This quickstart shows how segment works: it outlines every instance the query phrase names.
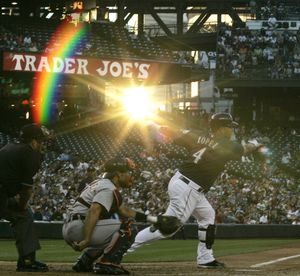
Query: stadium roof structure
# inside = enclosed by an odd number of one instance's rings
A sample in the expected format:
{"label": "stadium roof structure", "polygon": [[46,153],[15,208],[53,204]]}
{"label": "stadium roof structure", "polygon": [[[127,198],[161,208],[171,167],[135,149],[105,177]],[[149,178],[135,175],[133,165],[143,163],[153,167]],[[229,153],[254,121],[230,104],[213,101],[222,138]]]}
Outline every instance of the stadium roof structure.
{"label": "stadium roof structure", "polygon": [[[215,31],[209,31],[205,30],[205,38],[201,32],[209,17],[213,14],[218,15],[218,25],[221,21],[221,15],[228,14],[236,25],[243,24],[239,14],[250,14],[249,0],[152,0],[84,0],[82,9],[85,10],[96,8],[98,20],[104,19],[107,13],[116,15],[116,23],[124,27],[134,15],[138,15],[138,24],[137,28],[139,33],[143,33],[145,29],[144,15],[149,15],[154,19],[155,23],[162,31],[166,40],[164,45],[177,50],[204,50],[212,47],[216,40]],[[34,15],[37,17],[41,16],[46,17],[47,13],[51,13],[53,18],[59,18],[63,13],[70,12],[74,7],[74,3],[79,1],[59,0],[33,0],[29,1],[23,0],[13,2],[19,10],[18,13],[24,16]],[[165,14],[171,14],[175,15],[176,21],[172,27],[167,24],[162,15]],[[183,20],[184,15],[196,17],[196,21],[187,28]],[[11,5],[11,1],[4,0],[0,2],[0,6]],[[163,42],[161,36],[159,42]]]}
{"label": "stadium roof structure", "polygon": [[[149,85],[185,82],[189,82],[197,80],[202,80],[208,78],[209,72],[206,70],[200,70],[191,64],[183,64],[172,62],[167,62],[153,58],[153,60],[141,60],[129,59],[129,63],[136,64],[148,64],[151,69],[148,77],[144,79],[135,79]],[[117,24],[121,22],[120,26],[121,28],[136,11],[139,15],[141,11],[145,14],[150,13],[159,24],[166,32],[168,35],[168,28],[157,14],[160,9],[168,13],[176,13],[176,7],[174,11],[173,6],[177,7],[179,2],[183,4],[186,9],[186,5],[206,5],[209,3],[219,3],[224,2],[223,0],[197,1],[181,0],[183,1],[167,1],[163,0],[159,1],[148,0],[146,1],[126,0],[122,1],[118,0],[106,0],[102,1],[95,1],[100,8],[112,5],[119,5],[117,12],[119,13],[118,17],[123,19],[119,22],[114,22]],[[46,6],[49,5],[50,9],[59,9],[66,5],[70,1],[46,0],[35,0],[29,1],[19,0],[17,2],[21,10],[20,14],[26,16],[36,7]],[[21,67],[17,70],[13,68],[12,64],[8,65],[8,57],[13,55],[16,53],[12,53],[5,56],[3,65],[3,69],[8,72],[20,72],[24,71]],[[171,37],[164,41],[160,41],[158,37],[155,41],[166,47],[177,44],[180,49],[180,40]],[[211,45],[215,45],[216,40],[214,35],[207,34],[206,38],[202,39],[203,43],[207,42]],[[31,66],[31,69],[26,68],[26,63],[24,69],[27,72],[34,72],[38,70],[38,66]],[[119,63],[124,65],[126,61],[110,60],[111,63]],[[0,5],[12,5],[11,1],[4,1]],[[194,40],[192,43],[196,41],[191,37],[187,37],[188,40]],[[110,79],[115,77],[107,75],[106,78]],[[119,16],[121,12],[127,18]],[[120,82],[127,79],[119,78]],[[34,60],[38,62],[39,57]],[[38,17],[31,17],[33,20]],[[124,5],[124,10],[120,7]],[[189,44],[184,41],[184,45]],[[185,10],[181,9],[182,13]],[[154,6],[156,7],[154,12]]]}

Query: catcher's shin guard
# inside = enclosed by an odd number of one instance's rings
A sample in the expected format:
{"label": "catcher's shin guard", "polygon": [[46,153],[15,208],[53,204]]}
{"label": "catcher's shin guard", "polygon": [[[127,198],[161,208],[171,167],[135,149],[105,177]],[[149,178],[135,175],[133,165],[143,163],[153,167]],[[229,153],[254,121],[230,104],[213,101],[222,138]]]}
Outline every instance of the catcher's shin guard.
{"label": "catcher's shin guard", "polygon": [[93,270],[93,265],[94,259],[85,252],[78,258],[78,259],[76,263],[72,266],[73,271],[78,272],[92,272]]}
{"label": "catcher's shin guard", "polygon": [[211,249],[215,239],[216,226],[211,224],[209,225],[208,225],[207,229],[203,228],[199,228],[198,235],[200,241],[206,244],[206,248],[209,249]]}
{"label": "catcher's shin guard", "polygon": [[115,275],[126,275],[130,274],[128,270],[126,270],[123,266],[115,264],[109,263],[98,262],[94,265],[93,272],[96,274]]}
{"label": "catcher's shin guard", "polygon": [[105,262],[110,262],[114,264],[120,264],[123,257],[123,256],[131,246],[133,243],[136,235],[138,231],[136,225],[133,224],[133,220],[128,219],[128,220],[123,221],[118,232],[115,233],[110,243],[104,250],[104,254],[100,261]]}

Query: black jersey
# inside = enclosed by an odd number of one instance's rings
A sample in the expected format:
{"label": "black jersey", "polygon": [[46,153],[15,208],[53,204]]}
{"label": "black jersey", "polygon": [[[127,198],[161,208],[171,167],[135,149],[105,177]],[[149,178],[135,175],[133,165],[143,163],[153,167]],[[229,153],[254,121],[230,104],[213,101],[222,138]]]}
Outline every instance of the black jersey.
{"label": "black jersey", "polygon": [[33,177],[39,169],[42,161],[42,155],[38,152],[33,150],[30,145],[21,143],[12,143],[7,145],[0,149],[0,184],[2,185],[9,196],[13,196],[18,193],[22,185],[33,185]]}
{"label": "black jersey", "polygon": [[217,140],[196,132],[189,132],[175,141],[175,143],[182,145],[188,149],[189,153],[189,157],[179,168],[179,170],[183,175],[192,180],[203,188],[207,192],[213,184],[217,177],[224,169],[226,163],[231,160],[239,160],[244,152],[243,146],[236,142],[226,139],[221,139]]}

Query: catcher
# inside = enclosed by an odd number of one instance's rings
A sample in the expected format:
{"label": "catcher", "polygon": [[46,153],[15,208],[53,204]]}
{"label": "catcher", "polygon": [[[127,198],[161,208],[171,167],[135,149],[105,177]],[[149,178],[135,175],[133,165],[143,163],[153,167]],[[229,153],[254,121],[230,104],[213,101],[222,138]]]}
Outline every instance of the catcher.
{"label": "catcher", "polygon": [[[180,222],[175,218],[165,217],[160,216],[156,217],[137,212],[127,207],[122,204],[122,197],[119,191],[120,188],[130,188],[133,184],[134,178],[134,174],[136,167],[134,162],[128,158],[116,158],[108,161],[104,164],[104,174],[102,179],[98,179],[87,185],[68,212],[68,217],[63,226],[63,236],[66,242],[76,251],[83,251],[72,269],[77,272],[93,272],[97,274],[129,274],[129,271],[120,264],[124,254],[133,242],[137,231],[134,221],[147,222],[153,223],[157,229],[161,229],[165,225],[168,233],[173,232],[180,226],[178,224],[174,225],[173,229],[170,228],[170,221]],[[120,219],[112,218],[117,213]]]}

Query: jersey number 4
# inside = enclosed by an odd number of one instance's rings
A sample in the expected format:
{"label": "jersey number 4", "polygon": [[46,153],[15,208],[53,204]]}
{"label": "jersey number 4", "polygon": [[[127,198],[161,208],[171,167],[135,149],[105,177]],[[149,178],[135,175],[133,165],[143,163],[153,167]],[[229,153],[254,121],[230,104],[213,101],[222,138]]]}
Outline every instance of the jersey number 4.
{"label": "jersey number 4", "polygon": [[196,164],[197,164],[199,160],[201,160],[202,157],[207,148],[205,147],[203,148],[197,152],[193,154],[193,158],[194,156],[195,158],[193,162]]}

